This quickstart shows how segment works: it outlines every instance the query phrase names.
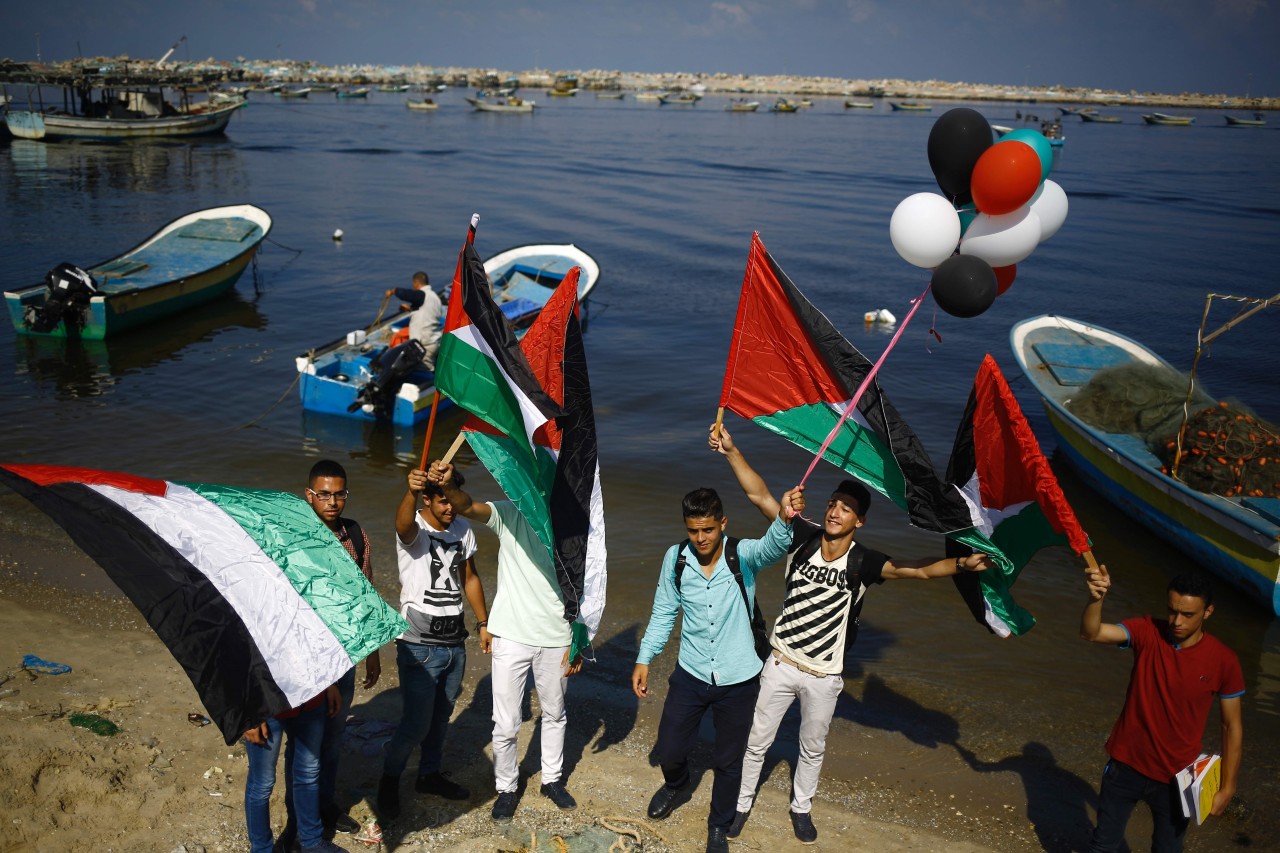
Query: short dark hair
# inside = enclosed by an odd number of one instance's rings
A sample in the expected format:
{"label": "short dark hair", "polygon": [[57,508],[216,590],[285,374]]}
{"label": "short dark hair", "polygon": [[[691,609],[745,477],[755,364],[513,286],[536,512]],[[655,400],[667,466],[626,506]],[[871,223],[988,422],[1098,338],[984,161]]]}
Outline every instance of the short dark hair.
{"label": "short dark hair", "polygon": [[725,517],[722,501],[715,490],[707,488],[698,488],[685,495],[682,501],[682,513],[684,518],[697,518],[710,517],[718,519]]}
{"label": "short dark hair", "polygon": [[346,480],[347,476],[346,472],[342,465],[335,461],[326,459],[316,462],[311,468],[308,479],[309,484],[320,478],[330,477],[339,478]]}
{"label": "short dark hair", "polygon": [[[424,497],[442,497],[444,493],[440,485],[428,480],[424,492]],[[455,487],[460,488],[465,484],[465,478],[461,472],[455,468],[452,477],[453,483]]]}
{"label": "short dark hair", "polygon": [[870,507],[871,497],[870,491],[864,484],[852,479],[845,479],[840,482],[832,494],[842,494],[853,498],[856,502],[855,510],[859,516],[865,516]]}
{"label": "short dark hair", "polygon": [[1208,576],[1205,572],[1198,570],[1190,570],[1177,575],[1168,584],[1167,591],[1174,592],[1180,595],[1202,598],[1206,608],[1213,604],[1213,590]]}
{"label": "short dark hair", "polygon": [[429,286],[429,279],[428,274],[424,271],[419,271],[414,273],[413,277],[413,281],[420,282],[425,286]]}

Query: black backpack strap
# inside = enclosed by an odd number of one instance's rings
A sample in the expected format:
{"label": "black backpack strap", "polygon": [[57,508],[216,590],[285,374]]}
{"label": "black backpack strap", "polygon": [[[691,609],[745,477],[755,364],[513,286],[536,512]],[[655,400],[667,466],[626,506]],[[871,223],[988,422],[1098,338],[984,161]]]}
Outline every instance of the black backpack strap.
{"label": "black backpack strap", "polygon": [[361,527],[355,520],[342,518],[345,532],[352,541],[355,552],[355,562],[363,571],[364,559],[367,547],[367,540]]}
{"label": "black backpack strap", "polygon": [[681,542],[677,547],[677,558],[674,569],[674,584],[678,598],[681,593],[681,587],[682,575],[687,563],[684,551],[686,547],[690,545],[690,540],[686,539]]}
{"label": "black backpack strap", "polygon": [[755,611],[754,602],[748,595],[738,559],[737,548],[738,539],[731,537],[726,537],[726,542],[724,550],[724,555],[726,562],[738,585],[745,604],[747,608],[748,616],[752,617]]}

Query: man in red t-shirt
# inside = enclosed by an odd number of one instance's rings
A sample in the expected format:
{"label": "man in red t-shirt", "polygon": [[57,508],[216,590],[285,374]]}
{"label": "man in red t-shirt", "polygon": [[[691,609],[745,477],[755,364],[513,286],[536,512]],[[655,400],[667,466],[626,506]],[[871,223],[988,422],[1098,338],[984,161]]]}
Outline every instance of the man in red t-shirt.
{"label": "man in red t-shirt", "polygon": [[1182,815],[1179,789],[1174,777],[1201,754],[1201,740],[1214,695],[1218,697],[1222,727],[1221,786],[1213,801],[1211,814],[1221,815],[1236,792],[1243,741],[1241,707],[1244,683],[1238,658],[1225,644],[1204,632],[1204,623],[1214,611],[1208,579],[1199,571],[1176,576],[1168,586],[1168,616],[1163,621],[1147,616],[1113,624],[1101,622],[1102,603],[1112,583],[1104,565],[1085,573],[1090,599],[1081,617],[1081,637],[1087,641],[1133,649],[1134,663],[1125,703],[1106,745],[1110,759],[1104,770],[1099,800],[1098,822],[1091,839],[1090,853],[1120,850],[1130,815],[1139,801],[1146,802],[1153,815],[1153,853],[1178,853],[1190,820]]}

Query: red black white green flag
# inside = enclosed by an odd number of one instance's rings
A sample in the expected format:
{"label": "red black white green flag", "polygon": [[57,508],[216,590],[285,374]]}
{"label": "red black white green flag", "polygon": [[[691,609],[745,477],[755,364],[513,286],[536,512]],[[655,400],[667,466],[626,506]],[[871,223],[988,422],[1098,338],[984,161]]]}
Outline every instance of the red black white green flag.
{"label": "red black white green flag", "polygon": [[[720,405],[816,454],[873,366],[801,293],[765,249],[757,233],[753,236],[732,339]],[[957,490],[942,482],[917,436],[873,379],[823,456],[827,461],[859,479],[906,511],[915,527],[946,534],[972,526],[968,510]]]}
{"label": "red black white green flag", "polygon": [[1034,618],[1014,601],[1011,588],[1025,565],[1039,549],[1053,545],[1069,545],[1079,555],[1090,549],[1089,540],[1075,516],[1016,399],[993,358],[987,354],[980,367],[957,433],[946,478],[961,490],[969,509],[974,532],[963,541],[975,550],[1000,553],[1007,558],[999,567],[977,575],[955,576],[956,584],[978,621],[1000,636],[1022,633],[1034,624]]}
{"label": "red black white green flag", "polygon": [[321,693],[359,661],[409,628],[402,618],[384,602],[337,539],[301,497],[289,493],[204,484],[168,482],[112,472],[41,465],[0,465],[0,481],[31,501],[67,531],[136,606],[185,671],[229,745],[246,730]]}
{"label": "red black white green flag", "polygon": [[584,625],[589,639],[597,632],[605,603],[606,571],[605,531],[594,415],[577,299],[579,270],[576,266],[568,273],[520,342],[534,378],[555,404],[562,407],[566,414],[539,427],[534,433],[533,455],[525,455],[515,440],[474,417],[463,425],[471,448],[540,537],[552,557],[565,606],[565,620]]}

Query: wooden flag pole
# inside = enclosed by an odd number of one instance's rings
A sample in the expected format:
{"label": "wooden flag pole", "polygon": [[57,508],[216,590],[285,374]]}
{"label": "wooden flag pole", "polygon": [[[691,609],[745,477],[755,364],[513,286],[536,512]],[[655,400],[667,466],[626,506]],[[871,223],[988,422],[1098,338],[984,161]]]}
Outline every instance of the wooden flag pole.
{"label": "wooden flag pole", "polygon": [[1089,568],[1095,570],[1099,569],[1099,565],[1091,550],[1087,550],[1083,555]]}
{"label": "wooden flag pole", "polygon": [[452,444],[443,457],[442,461],[449,464],[458,451],[461,447],[465,440],[466,431],[460,431]]}
{"label": "wooden flag pole", "polygon": [[723,422],[725,409],[723,406],[718,407],[715,425],[715,436],[719,439]]}
{"label": "wooden flag pole", "polygon": [[433,394],[432,408],[429,417],[419,470],[426,470],[429,451],[437,412],[440,399],[440,393],[436,389]]}

